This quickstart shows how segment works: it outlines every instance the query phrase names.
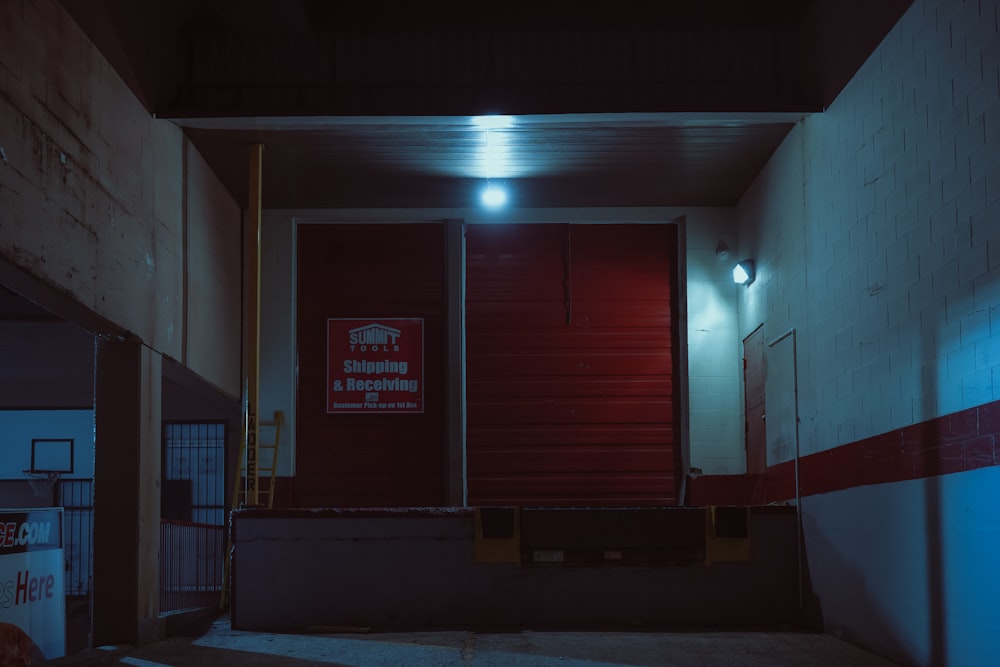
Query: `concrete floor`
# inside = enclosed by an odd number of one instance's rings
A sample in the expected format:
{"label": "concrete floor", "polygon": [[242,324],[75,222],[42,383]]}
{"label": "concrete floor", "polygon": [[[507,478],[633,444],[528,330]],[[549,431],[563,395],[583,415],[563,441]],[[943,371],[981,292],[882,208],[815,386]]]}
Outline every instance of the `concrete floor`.
{"label": "concrete floor", "polygon": [[306,667],[311,665],[365,667],[415,667],[448,666],[489,667],[651,667],[672,666],[729,667],[888,667],[895,664],[829,635],[794,632],[573,632],[527,631],[500,633],[461,631],[383,632],[318,632],[306,634],[280,634],[231,630],[227,615],[212,622],[205,632],[192,636],[174,637],[143,647],[100,647],[45,664],[77,667],[120,664],[137,667],[240,666]]}

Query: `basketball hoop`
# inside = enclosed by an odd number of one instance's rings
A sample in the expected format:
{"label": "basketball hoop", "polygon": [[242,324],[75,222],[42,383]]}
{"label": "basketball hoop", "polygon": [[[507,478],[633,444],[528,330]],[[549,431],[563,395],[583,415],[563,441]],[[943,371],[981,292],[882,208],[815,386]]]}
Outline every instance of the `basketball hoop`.
{"label": "basketball hoop", "polygon": [[54,471],[30,470],[26,469],[23,473],[30,485],[34,496],[43,497],[50,494],[53,487],[60,476],[60,471]]}

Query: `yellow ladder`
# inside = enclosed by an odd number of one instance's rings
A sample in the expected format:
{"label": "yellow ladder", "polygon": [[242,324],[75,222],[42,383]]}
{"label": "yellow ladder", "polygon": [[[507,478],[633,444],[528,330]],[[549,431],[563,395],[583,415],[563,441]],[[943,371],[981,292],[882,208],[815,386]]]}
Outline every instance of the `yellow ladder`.
{"label": "yellow ladder", "polygon": [[[254,506],[273,507],[278,455],[283,415],[282,411],[275,411],[273,421],[259,421],[256,450],[257,492],[259,504]],[[234,509],[246,507],[246,466],[247,452],[246,438],[242,440],[236,467],[231,507]],[[224,565],[220,610],[224,610],[228,603],[232,553],[232,544],[231,525],[227,529],[227,539],[226,548],[223,555]],[[265,429],[273,429],[273,439],[269,442],[261,442]],[[267,473],[267,487],[261,483]]]}
{"label": "yellow ladder", "polygon": [[[273,507],[276,473],[281,429],[283,422],[283,411],[275,411],[273,421],[259,421],[258,428],[256,460],[258,506]],[[232,498],[232,508],[247,507],[246,488],[246,463],[247,455],[245,441],[241,446],[236,469],[234,490]],[[263,442],[265,430],[273,429],[273,439],[269,442]],[[266,473],[267,485],[262,484]]]}

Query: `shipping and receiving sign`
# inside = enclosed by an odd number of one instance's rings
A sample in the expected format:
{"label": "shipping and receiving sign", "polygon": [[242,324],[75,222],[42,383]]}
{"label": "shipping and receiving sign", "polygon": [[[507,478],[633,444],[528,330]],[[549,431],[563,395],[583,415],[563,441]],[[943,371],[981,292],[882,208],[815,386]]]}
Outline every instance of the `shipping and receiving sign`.
{"label": "shipping and receiving sign", "polygon": [[36,664],[65,655],[65,617],[64,561],[62,537],[63,508],[0,510],[0,665]]}
{"label": "shipping and receiving sign", "polygon": [[327,383],[327,413],[348,413],[367,412],[376,413],[399,412],[421,413],[424,409],[423,344],[423,318],[387,318],[377,319],[331,318],[327,321],[328,364]]}

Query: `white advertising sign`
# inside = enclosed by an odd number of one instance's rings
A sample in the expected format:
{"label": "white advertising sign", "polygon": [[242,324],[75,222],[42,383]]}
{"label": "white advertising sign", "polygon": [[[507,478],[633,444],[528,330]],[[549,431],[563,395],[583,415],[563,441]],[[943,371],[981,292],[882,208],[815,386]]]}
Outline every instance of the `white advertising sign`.
{"label": "white advertising sign", "polygon": [[66,614],[65,604],[62,508],[0,510],[0,665],[36,664],[65,655]]}

